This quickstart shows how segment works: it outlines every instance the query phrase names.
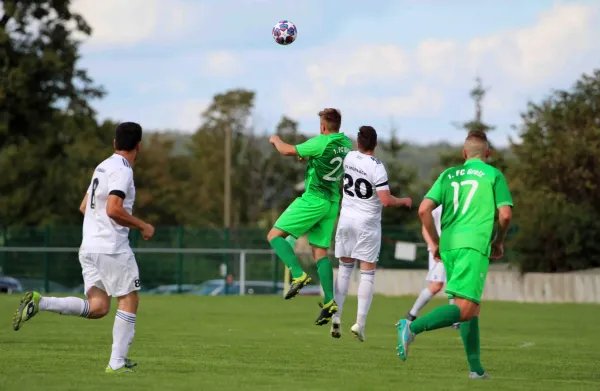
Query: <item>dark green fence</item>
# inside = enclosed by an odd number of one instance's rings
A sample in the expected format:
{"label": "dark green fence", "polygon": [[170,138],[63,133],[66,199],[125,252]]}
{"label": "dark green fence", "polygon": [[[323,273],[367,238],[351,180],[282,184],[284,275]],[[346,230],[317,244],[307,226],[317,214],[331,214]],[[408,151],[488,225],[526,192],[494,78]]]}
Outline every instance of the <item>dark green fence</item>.
{"label": "dark green fence", "polygon": [[[0,246],[34,248],[39,252],[0,252],[0,265],[2,274],[18,278],[23,284],[25,289],[37,289],[48,292],[82,291],[81,271],[76,251],[81,241],[81,226],[63,226],[40,228],[0,228]],[[223,265],[227,266],[234,279],[239,278],[239,254],[226,254],[218,251],[212,254],[138,252],[136,256],[140,269],[143,287],[149,289],[168,284],[199,284],[207,280],[222,278]],[[160,227],[151,241],[143,241],[138,231],[132,230],[130,236],[132,247],[150,251],[154,249],[229,249],[270,250],[264,230],[253,228],[221,229],[178,227]],[[406,230],[396,227],[384,227],[379,267],[384,268],[427,268],[427,249],[421,244],[417,250],[417,260],[413,262],[400,261],[394,258],[396,240],[421,243],[420,233]],[[247,254],[246,259],[246,280],[258,280],[280,282],[283,278],[283,266],[273,254]],[[59,252],[43,251],[43,247],[54,248],[69,248],[76,250]],[[308,255],[301,255],[302,259],[308,269],[314,268]],[[317,277],[315,269],[312,276]],[[333,265],[337,265],[332,256]]]}

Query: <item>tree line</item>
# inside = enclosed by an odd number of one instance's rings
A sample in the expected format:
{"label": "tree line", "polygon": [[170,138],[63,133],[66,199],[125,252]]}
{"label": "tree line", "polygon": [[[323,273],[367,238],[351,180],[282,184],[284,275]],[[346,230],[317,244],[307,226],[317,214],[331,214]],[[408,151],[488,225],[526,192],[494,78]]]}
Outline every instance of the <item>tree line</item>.
{"label": "tree line", "polygon": [[[71,12],[68,0],[3,1],[0,22],[0,224],[4,226],[38,226],[82,223],[78,208],[95,166],[111,153],[115,122],[98,120],[89,102],[104,97],[105,91],[78,65],[80,41],[75,37],[91,34],[91,28],[80,15]],[[594,70],[576,80],[570,89],[550,92],[544,100],[529,103],[515,126],[519,139],[511,141],[509,150],[495,150],[490,163],[505,172],[515,199],[514,220],[518,230],[509,244],[518,254],[516,258],[524,271],[567,271],[600,266],[600,84],[600,70]],[[295,186],[303,180],[305,164],[281,156],[270,147],[267,136],[252,128],[250,118],[254,109],[255,92],[243,89],[234,89],[215,95],[195,132],[189,138],[173,133],[157,132],[144,134],[144,147],[136,163],[135,178],[137,191],[136,212],[156,225],[175,225],[221,227],[224,201],[224,129],[232,131],[232,226],[268,228],[297,193]],[[427,158],[417,157],[416,147],[401,143],[393,130],[390,139],[380,142],[379,154],[386,165],[394,192],[419,199],[442,168],[461,163],[460,147],[448,145],[429,146]],[[494,127],[483,120],[483,102],[486,91],[479,79],[470,94],[476,107],[472,120],[457,124],[460,129],[493,131]],[[299,143],[307,139],[292,118],[282,117],[274,132],[288,142]],[[398,210],[384,212],[384,225],[403,225],[418,230],[416,215],[411,211]]]}

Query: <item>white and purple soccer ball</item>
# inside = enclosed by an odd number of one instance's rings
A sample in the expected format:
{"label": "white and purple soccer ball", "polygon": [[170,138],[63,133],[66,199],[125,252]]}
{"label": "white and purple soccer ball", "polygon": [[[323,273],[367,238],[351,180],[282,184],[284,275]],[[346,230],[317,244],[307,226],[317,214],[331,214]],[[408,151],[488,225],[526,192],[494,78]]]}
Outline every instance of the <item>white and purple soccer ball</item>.
{"label": "white and purple soccer ball", "polygon": [[289,45],[295,41],[298,33],[295,25],[291,22],[286,20],[282,20],[277,23],[273,28],[272,33],[273,38],[275,42],[281,45]]}

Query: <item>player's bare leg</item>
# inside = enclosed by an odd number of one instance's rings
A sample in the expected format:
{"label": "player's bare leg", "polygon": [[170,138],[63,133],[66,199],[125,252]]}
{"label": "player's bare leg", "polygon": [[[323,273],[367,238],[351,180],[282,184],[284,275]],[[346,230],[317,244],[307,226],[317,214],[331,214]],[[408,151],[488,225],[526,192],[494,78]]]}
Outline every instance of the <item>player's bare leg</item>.
{"label": "player's bare leg", "polygon": [[351,330],[352,334],[360,341],[364,343],[365,339],[364,331],[366,323],[366,319],[372,302],[374,290],[374,283],[376,264],[375,262],[370,262],[360,261],[361,279],[358,288],[358,300],[357,319],[356,324],[352,326]]}
{"label": "player's bare leg", "polygon": [[329,249],[313,246],[312,251],[313,259],[316,261],[317,269],[324,295],[323,304],[319,304],[322,309],[318,317],[315,321],[315,325],[321,326],[329,323],[333,315],[338,311],[338,307],[334,299],[334,292],[333,269],[327,254]]}
{"label": "player's bare leg", "polygon": [[287,300],[296,296],[302,288],[311,282],[311,278],[303,270],[293,248],[285,238],[289,236],[288,234],[276,228],[272,228],[268,234],[267,239],[269,243],[279,257],[290,270],[292,275],[292,283],[290,289],[286,294],[285,299]]}
{"label": "player's bare leg", "polygon": [[124,296],[118,297],[118,309],[116,313],[113,329],[113,342],[110,360],[105,372],[108,373],[119,373],[132,372],[136,364],[130,361],[127,357],[129,349],[135,334],[135,329],[136,315],[139,303],[139,297],[136,290]]}
{"label": "player's bare leg", "polygon": [[76,297],[65,297],[63,298],[42,296],[40,293],[32,291],[25,293],[21,300],[20,304],[13,317],[13,328],[16,332],[21,328],[24,322],[29,320],[35,316],[39,311],[45,311],[52,312],[64,315],[76,316],[91,319],[99,319],[105,316],[110,310],[110,299],[105,292],[96,287],[92,287],[88,291],[86,300]]}
{"label": "player's bare leg", "polygon": [[332,319],[331,334],[333,338],[341,338],[341,318],[344,304],[347,294],[351,277],[354,267],[355,261],[353,258],[341,257],[339,260],[338,274],[334,286],[334,299],[339,308],[337,312],[333,315]]}

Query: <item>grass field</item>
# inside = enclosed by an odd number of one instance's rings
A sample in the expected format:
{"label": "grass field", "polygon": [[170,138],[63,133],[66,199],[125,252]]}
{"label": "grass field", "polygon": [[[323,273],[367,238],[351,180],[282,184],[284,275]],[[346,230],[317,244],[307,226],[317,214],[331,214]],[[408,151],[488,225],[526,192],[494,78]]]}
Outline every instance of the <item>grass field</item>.
{"label": "grass field", "polygon": [[[488,302],[482,311],[482,355],[485,367],[493,377],[491,381],[467,380],[468,368],[458,332],[450,328],[421,335],[411,349],[409,360],[403,363],[395,356],[396,332],[394,322],[412,305],[412,298],[375,298],[367,327],[365,344],[351,339],[348,330],[355,318],[356,300],[350,297],[346,306],[344,334],[339,341],[329,337],[329,326],[320,327],[312,325],[318,311],[315,297],[300,297],[288,303],[279,297],[222,297],[144,296],[138,316],[137,333],[129,356],[139,363],[137,373],[114,377],[103,374],[110,352],[114,315],[95,321],[41,312],[18,332],[12,331],[10,319],[19,299],[16,295],[0,297],[0,391],[74,390],[147,391],[160,390],[512,390],[600,390],[600,307],[581,305],[537,305]],[[438,299],[427,310],[444,302]]]}

